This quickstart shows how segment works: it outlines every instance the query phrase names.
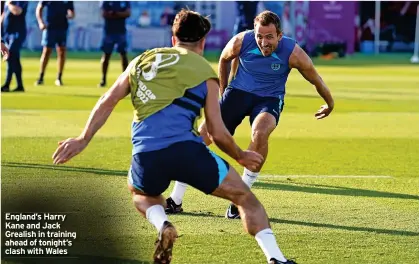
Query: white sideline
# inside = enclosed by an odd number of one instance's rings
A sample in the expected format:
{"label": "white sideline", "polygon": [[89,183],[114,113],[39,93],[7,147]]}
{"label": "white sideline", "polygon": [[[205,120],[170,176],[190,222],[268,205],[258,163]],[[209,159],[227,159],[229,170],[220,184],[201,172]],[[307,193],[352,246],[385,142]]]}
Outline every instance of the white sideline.
{"label": "white sideline", "polygon": [[259,175],[258,178],[356,178],[363,179],[367,178],[371,179],[378,179],[382,178],[387,179],[392,179],[395,177],[383,175]]}

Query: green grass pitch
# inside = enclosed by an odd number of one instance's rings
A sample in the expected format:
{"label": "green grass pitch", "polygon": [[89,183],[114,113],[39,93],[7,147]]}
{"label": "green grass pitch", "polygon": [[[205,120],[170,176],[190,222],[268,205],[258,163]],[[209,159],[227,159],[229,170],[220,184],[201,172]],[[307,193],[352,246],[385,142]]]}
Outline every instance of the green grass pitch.
{"label": "green grass pitch", "polygon": [[[289,77],[285,106],[279,125],[270,138],[269,155],[260,179],[252,189],[266,208],[279,244],[284,254],[300,263],[352,263],[419,263],[419,66],[408,64],[408,56],[401,56],[357,57],[327,62],[315,61],[319,72],[332,91],[337,106],[330,117],[320,121],[315,120],[314,114],[323,102],[312,87],[294,70]],[[96,101],[106,90],[95,87],[100,79],[100,54],[74,56],[67,61],[63,77],[64,87],[55,87],[56,61],[51,59],[42,88],[33,86],[39,71],[39,58],[30,55],[22,60],[26,92],[2,94],[1,189],[3,212],[16,210],[30,204],[30,210],[66,212],[69,216],[66,228],[78,232],[76,242],[69,250],[76,258],[54,259],[34,259],[41,263],[61,263],[83,261],[94,263],[150,263],[157,231],[134,209],[126,184],[126,173],[130,163],[130,128],[132,117],[132,110],[128,97],[120,103],[103,128],[83,153],[67,164],[60,166],[52,165],[51,156],[59,140],[79,135]],[[174,249],[173,264],[208,263],[265,263],[265,259],[255,240],[244,232],[240,222],[223,218],[228,202],[202,194],[189,187],[184,202],[185,213],[169,217],[181,235]],[[237,131],[235,139],[244,148],[248,145],[250,135],[249,120],[245,120]],[[122,70],[115,54],[111,62],[108,79],[109,85]],[[27,260],[4,258],[3,263],[19,263]],[[2,82],[4,79],[6,64],[2,62]],[[233,162],[233,166],[241,173],[243,169]],[[169,195],[172,185],[164,194]]]}

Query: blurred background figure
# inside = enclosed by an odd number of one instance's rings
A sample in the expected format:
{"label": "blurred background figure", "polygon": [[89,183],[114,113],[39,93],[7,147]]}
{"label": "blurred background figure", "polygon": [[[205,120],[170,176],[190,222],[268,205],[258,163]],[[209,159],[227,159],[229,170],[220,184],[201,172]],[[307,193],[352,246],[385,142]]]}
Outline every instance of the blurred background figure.
{"label": "blurred background figure", "polygon": [[237,13],[236,19],[234,27],[233,35],[235,35],[240,32],[247,30],[250,30],[254,28],[253,21],[256,15],[259,2],[260,1],[236,1],[236,5]]}
{"label": "blurred background figure", "polygon": [[283,12],[281,20],[282,30],[285,36],[291,36],[292,34],[292,28],[290,19],[291,13],[290,9],[290,5],[289,3],[285,3],[283,9],[284,7]]}
{"label": "blurred background figure", "polygon": [[173,25],[174,17],[175,19],[175,14],[174,10],[170,7],[166,7],[163,12],[161,16],[160,17],[160,25],[163,26],[169,26]]}
{"label": "blurred background figure", "polygon": [[103,28],[103,37],[101,47],[102,52],[103,52],[101,60],[102,70],[102,79],[98,86],[101,87],[106,87],[106,80],[109,63],[115,45],[117,46],[117,50],[120,55],[122,66],[122,71],[124,71],[128,65],[127,50],[127,40],[126,19],[130,17],[131,13],[130,1],[101,1],[100,8],[105,22]]}
{"label": "blurred background figure", "polygon": [[[42,31],[42,43],[43,49],[41,57],[40,74],[38,79],[35,84],[41,86],[44,82],[44,74],[53,48],[56,47],[58,58],[58,71],[57,78],[54,85],[63,86],[62,77],[66,56],[66,47],[69,23],[68,25],[68,19],[73,19],[75,15],[73,1],[41,1],[38,5],[36,11],[36,16],[40,30]],[[46,24],[43,19],[43,10],[46,6],[47,10],[46,15]]]}
{"label": "blurred background figure", "polygon": [[1,92],[9,92],[11,82],[13,73],[16,77],[17,87],[12,91],[17,92],[24,92],[24,88],[22,78],[22,66],[20,60],[20,51],[25,40],[27,31],[25,18],[28,5],[28,1],[7,1],[4,5],[4,11],[1,16],[2,37],[2,41],[4,41],[6,46],[9,50],[9,54],[7,58],[7,70],[5,82],[1,88]]}
{"label": "blurred background figure", "polygon": [[149,27],[151,24],[151,18],[147,10],[143,10],[139,18],[138,23],[140,27]]}
{"label": "blurred background figure", "polygon": [[417,11],[417,7],[419,4],[419,2],[406,1],[406,2],[401,1],[399,2],[391,2],[390,9],[395,13],[396,23],[396,31],[401,34],[400,40],[406,42],[413,42],[415,37],[415,26]]}
{"label": "blurred background figure", "polygon": [[[379,32],[380,47],[380,51],[391,52],[403,52],[413,50],[415,34],[415,27],[417,7],[419,2],[405,1],[383,1],[380,5],[380,20],[378,32]],[[360,51],[364,53],[372,53],[373,44],[374,42],[376,29],[375,22],[375,2],[359,2],[359,17],[360,23],[357,29],[358,42],[360,43]]]}
{"label": "blurred background figure", "polygon": [[[170,28],[175,12],[183,8],[195,10],[209,17],[214,26],[208,36],[206,47],[206,53],[217,57],[233,34],[252,28],[255,14],[266,9],[280,15],[284,35],[292,37],[313,57],[337,53],[339,58],[357,52],[368,54],[375,53],[375,47],[379,46],[379,52],[412,52],[415,45],[414,38],[417,1],[384,1],[378,2],[328,1],[324,2],[308,1],[139,1],[104,1],[100,13],[97,2],[81,1],[70,2],[56,1],[26,1],[27,5],[26,20],[27,26],[20,22],[24,31],[27,27],[26,39],[22,39],[22,33],[14,44],[20,44],[25,52],[42,52],[39,72],[32,74],[38,76],[36,84],[43,85],[46,68],[53,48],[57,49],[57,74],[54,66],[50,71],[52,84],[61,85],[66,82],[62,78],[64,63],[68,58],[70,50],[72,56],[80,57],[79,52],[85,52],[95,58],[101,57],[101,75],[96,76],[96,82],[92,85],[102,87],[106,86],[110,59],[114,49],[121,55],[122,67],[126,66],[130,51],[135,54],[156,46],[171,46],[171,33]],[[9,84],[13,68],[11,59],[8,76],[5,66],[3,84]],[[376,32],[375,9],[376,3],[380,3],[379,28]],[[126,3],[130,5],[129,12],[121,7]],[[67,20],[74,16],[74,9],[77,9],[77,19]],[[375,33],[379,31],[379,39],[374,38]],[[2,9],[10,3],[1,5]],[[5,17],[11,12],[6,10]],[[9,43],[4,38],[6,47]],[[122,11],[114,11],[120,7]],[[122,12],[122,17],[116,13]],[[3,29],[3,35],[7,33]],[[19,64],[15,64],[19,70]],[[7,91],[7,85],[3,88]]]}

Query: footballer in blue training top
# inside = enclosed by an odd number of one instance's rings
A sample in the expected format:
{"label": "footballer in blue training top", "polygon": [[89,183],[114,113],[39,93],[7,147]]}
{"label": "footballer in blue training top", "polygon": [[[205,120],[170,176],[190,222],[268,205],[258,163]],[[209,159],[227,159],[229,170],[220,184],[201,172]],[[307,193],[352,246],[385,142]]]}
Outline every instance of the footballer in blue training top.
{"label": "footballer in blue training top", "polygon": [[16,77],[17,87],[12,91],[17,92],[23,92],[24,88],[22,78],[22,66],[20,60],[20,50],[26,38],[26,33],[27,33],[25,16],[27,11],[28,3],[27,1],[7,1],[4,5],[4,10],[2,24],[2,39],[9,50],[9,55],[7,58],[7,71],[5,81],[1,88],[1,92],[9,92],[9,87],[14,73]]}
{"label": "footballer in blue training top", "polygon": [[[36,15],[40,30],[42,30],[42,42],[43,50],[41,58],[41,68],[39,77],[35,84],[38,85],[42,85],[44,81],[44,74],[53,48],[56,47],[58,60],[58,72],[55,85],[62,86],[62,77],[66,56],[66,44],[69,24],[67,20],[75,17],[73,1],[40,1],[36,10]],[[46,7],[46,20],[43,19],[43,11]]]}
{"label": "footballer in blue training top", "polygon": [[105,21],[101,48],[103,52],[101,61],[102,67],[102,79],[98,87],[106,87],[106,77],[110,58],[115,45],[121,58],[122,67],[122,71],[124,71],[128,65],[127,50],[127,40],[126,19],[131,15],[130,6],[130,2],[126,1],[101,1],[100,6],[102,16]]}

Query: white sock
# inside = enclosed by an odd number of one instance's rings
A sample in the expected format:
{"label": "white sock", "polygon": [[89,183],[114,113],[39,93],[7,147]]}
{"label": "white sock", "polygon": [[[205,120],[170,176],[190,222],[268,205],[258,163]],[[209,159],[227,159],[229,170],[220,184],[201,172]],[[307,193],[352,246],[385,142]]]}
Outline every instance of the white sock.
{"label": "white sock", "polygon": [[154,225],[158,231],[159,233],[162,228],[165,221],[168,221],[168,218],[165,212],[165,210],[163,206],[161,205],[153,205],[146,210],[146,217],[150,223]]}
{"label": "white sock", "polygon": [[182,182],[176,181],[174,187],[170,196],[177,205],[179,205],[181,204],[188,185]]}
{"label": "white sock", "polygon": [[273,231],[269,228],[268,228],[258,232],[255,236],[255,238],[266,257],[268,262],[273,258],[282,262],[286,262],[287,260],[279,248],[276,241]]}
{"label": "white sock", "polygon": [[242,179],[250,189],[256,180],[259,174],[259,172],[253,172],[245,168],[244,167],[243,176],[242,174]]}

